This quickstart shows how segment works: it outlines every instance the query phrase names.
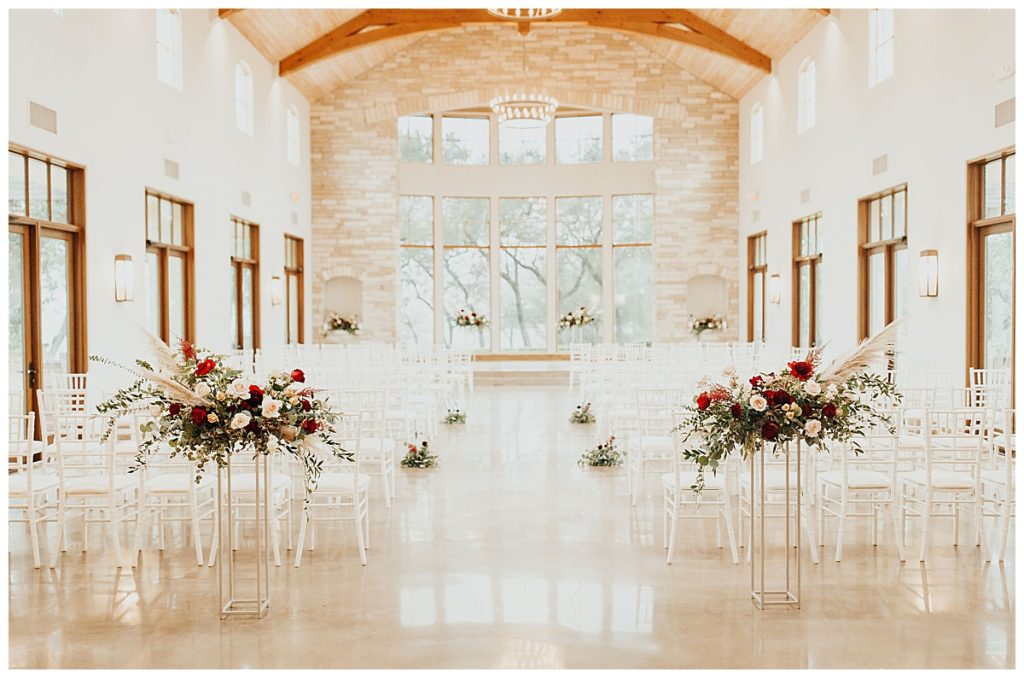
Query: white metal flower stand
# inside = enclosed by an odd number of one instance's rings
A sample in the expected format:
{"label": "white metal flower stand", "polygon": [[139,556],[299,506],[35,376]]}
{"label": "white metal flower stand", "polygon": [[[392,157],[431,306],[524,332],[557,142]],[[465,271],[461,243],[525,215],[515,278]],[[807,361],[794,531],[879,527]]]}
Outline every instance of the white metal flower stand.
{"label": "white metal flower stand", "polygon": [[[798,440],[795,444],[795,454],[791,454],[793,446],[788,443],[783,447],[785,483],[785,545],[782,553],[785,563],[783,580],[778,569],[771,572],[772,580],[782,580],[783,588],[769,589],[767,582],[769,575],[768,555],[769,549],[766,539],[766,519],[783,516],[766,516],[765,458],[766,452],[763,441],[759,451],[750,457],[750,504],[751,518],[749,547],[751,551],[751,598],[756,608],[763,610],[769,606],[787,606],[800,607],[801,584],[801,560],[800,553],[801,531],[801,445]],[[792,479],[791,468],[795,460],[795,485],[791,487]],[[793,491],[796,496],[793,502]]]}
{"label": "white metal flower stand", "polygon": [[244,567],[236,558],[235,527],[238,517],[235,513],[240,509],[232,485],[231,459],[234,455],[228,454],[226,466],[218,466],[217,479],[219,501],[217,510],[218,572],[218,595],[221,620],[233,616],[248,616],[263,617],[269,612],[270,522],[270,502],[272,485],[270,455],[259,454],[253,465],[254,483],[251,504],[247,495],[244,507],[253,509],[256,530],[255,559],[255,581],[251,577],[252,567],[246,563]]}

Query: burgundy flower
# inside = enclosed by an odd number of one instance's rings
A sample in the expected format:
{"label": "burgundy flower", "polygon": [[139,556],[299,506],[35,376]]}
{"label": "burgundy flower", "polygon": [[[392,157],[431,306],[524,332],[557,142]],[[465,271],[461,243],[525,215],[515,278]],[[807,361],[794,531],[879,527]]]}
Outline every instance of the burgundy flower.
{"label": "burgundy flower", "polygon": [[174,402],[169,405],[169,411],[170,415],[174,416],[178,416],[180,412],[182,407],[181,403]]}
{"label": "burgundy flower", "polygon": [[204,408],[198,407],[194,407],[191,412],[191,419],[194,425],[200,425],[206,421],[207,416],[207,412]]}
{"label": "burgundy flower", "polygon": [[255,418],[250,420],[249,424],[247,424],[246,429],[247,432],[253,432],[257,430],[258,426]]}
{"label": "burgundy flower", "polygon": [[182,340],[180,345],[183,356],[188,359],[196,359],[197,355],[192,345],[188,340]]}
{"label": "burgundy flower", "polygon": [[305,381],[305,376],[303,370],[299,369],[294,369],[290,374],[292,381],[302,383]]}
{"label": "burgundy flower", "polygon": [[709,394],[705,392],[698,396],[696,401],[697,405],[700,410],[706,410],[710,404],[711,400]]}
{"label": "burgundy flower", "polygon": [[791,375],[795,377],[801,381],[805,381],[813,375],[814,369],[812,363],[805,361],[796,361],[787,363]]}
{"label": "burgundy flower", "polygon": [[319,423],[314,419],[307,419],[302,423],[302,427],[305,432],[309,434],[315,433],[319,427]]}
{"label": "burgundy flower", "polygon": [[832,403],[826,403],[822,408],[822,415],[827,418],[832,418],[836,416],[837,410],[836,406]]}
{"label": "burgundy flower", "polygon": [[779,390],[774,392],[773,402],[777,405],[785,405],[793,403],[793,397],[787,392],[783,390]]}
{"label": "burgundy flower", "polygon": [[763,383],[763,379],[760,375],[756,375],[756,376],[749,378],[750,385],[755,387],[760,385]]}
{"label": "burgundy flower", "polygon": [[301,399],[300,401],[302,408],[305,412],[311,411],[312,407],[311,403],[306,399]]}
{"label": "burgundy flower", "polygon": [[776,391],[772,390],[765,390],[762,395],[766,400],[769,408],[775,406],[775,397]]}
{"label": "burgundy flower", "polygon": [[198,364],[195,370],[195,376],[200,377],[207,375],[216,367],[216,362],[213,360],[208,358],[198,363]]}
{"label": "burgundy flower", "polygon": [[260,386],[256,385],[250,385],[249,388],[250,397],[255,395],[264,396],[264,390]]}
{"label": "burgundy flower", "polygon": [[762,427],[761,432],[762,436],[765,440],[772,441],[776,439],[779,429],[778,425],[772,421],[767,421]]}
{"label": "burgundy flower", "polygon": [[738,419],[742,417],[743,410],[742,406],[738,403],[734,403],[730,408],[730,412],[734,418]]}
{"label": "burgundy flower", "polygon": [[813,412],[813,408],[808,404],[804,404],[801,409],[802,411],[802,416],[806,418],[810,416]]}

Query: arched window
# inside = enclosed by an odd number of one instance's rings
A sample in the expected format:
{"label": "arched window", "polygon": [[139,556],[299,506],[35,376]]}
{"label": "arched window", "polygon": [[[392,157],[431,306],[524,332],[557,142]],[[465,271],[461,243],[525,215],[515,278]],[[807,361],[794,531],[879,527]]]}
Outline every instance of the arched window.
{"label": "arched window", "polygon": [[287,107],[286,124],[286,132],[287,158],[290,163],[296,166],[300,165],[300,128],[299,113],[295,106],[291,105]]}
{"label": "arched window", "polygon": [[156,55],[158,80],[178,90],[182,90],[182,46],[181,15],[178,9],[156,9]]}
{"label": "arched window", "polygon": [[798,74],[798,133],[801,133],[815,126],[815,63],[813,59],[808,58],[801,64]]}
{"label": "arched window", "polygon": [[236,127],[244,133],[252,136],[254,132],[253,113],[253,77],[252,70],[246,62],[240,60],[235,66],[235,105]]}
{"label": "arched window", "polygon": [[751,165],[755,164],[763,159],[764,155],[764,110],[761,102],[755,102],[751,108],[750,113],[750,132],[749,147],[750,161]]}

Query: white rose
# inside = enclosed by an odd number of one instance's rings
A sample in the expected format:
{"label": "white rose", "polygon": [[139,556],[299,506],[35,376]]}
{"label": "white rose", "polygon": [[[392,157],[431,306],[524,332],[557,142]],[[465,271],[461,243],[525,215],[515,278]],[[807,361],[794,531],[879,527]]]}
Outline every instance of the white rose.
{"label": "white rose", "polygon": [[261,413],[264,418],[276,418],[279,416],[282,402],[274,399],[267,398],[263,400]]}
{"label": "white rose", "polygon": [[821,392],[821,387],[820,383],[812,379],[804,383],[804,390],[808,395],[815,396],[819,395]]}
{"label": "white rose", "polygon": [[806,422],[804,428],[804,433],[809,437],[817,437],[821,430],[822,426],[820,421],[816,419],[811,419]]}
{"label": "white rose", "polygon": [[239,377],[230,383],[228,387],[228,393],[231,397],[240,399],[249,397],[249,388],[247,383]]}
{"label": "white rose", "polygon": [[762,396],[758,395],[754,395],[749,399],[749,403],[752,408],[759,412],[762,412],[766,410],[768,405],[767,400]]}
{"label": "white rose", "polygon": [[207,416],[207,420],[209,424],[214,424],[218,423],[219,419],[219,417],[214,413],[209,413]]}
{"label": "white rose", "polygon": [[204,382],[198,382],[194,389],[195,394],[200,398],[204,398],[210,394],[211,390],[210,386]]}
{"label": "white rose", "polygon": [[154,403],[149,406],[148,410],[150,415],[154,417],[159,417],[163,412],[163,406],[157,403]]}
{"label": "white rose", "polygon": [[220,402],[221,402],[225,401],[227,396],[225,392],[219,390],[216,394],[216,399]]}
{"label": "white rose", "polygon": [[826,389],[825,396],[826,400],[830,401],[835,398],[838,393],[838,387],[834,384],[829,384]]}
{"label": "white rose", "polygon": [[791,419],[795,418],[796,414],[800,410],[791,408],[786,411],[786,415],[787,419]]}
{"label": "white rose", "polygon": [[737,377],[738,373],[736,367],[732,365],[726,367],[723,371],[723,376],[730,377]]}
{"label": "white rose", "polygon": [[243,429],[250,423],[251,417],[249,413],[242,411],[235,414],[230,423],[230,427],[233,429]]}
{"label": "white rose", "polygon": [[268,438],[267,443],[267,450],[272,453],[277,451],[279,448],[279,439],[275,436],[271,434]]}

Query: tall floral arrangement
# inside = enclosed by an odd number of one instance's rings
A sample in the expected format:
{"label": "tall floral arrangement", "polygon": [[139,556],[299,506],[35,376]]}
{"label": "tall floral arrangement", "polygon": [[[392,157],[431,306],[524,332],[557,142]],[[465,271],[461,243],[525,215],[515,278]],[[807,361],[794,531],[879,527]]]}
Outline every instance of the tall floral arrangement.
{"label": "tall floral arrangement", "polygon": [[145,465],[151,454],[169,448],[172,457],[183,457],[197,466],[197,477],[211,464],[227,466],[229,454],[246,452],[254,455],[291,454],[303,464],[307,494],[315,489],[327,453],[352,462],[354,456],[331,437],[336,415],[314,389],[305,385],[305,375],[301,369],[272,374],[266,382],[258,383],[225,364],[224,357],[183,341],[176,351],[155,337],[149,337],[156,357],[154,363],[138,359],[132,368],[93,355],[94,360],[122,367],[137,377],[134,382],[97,406],[98,413],[109,418],[108,436],[119,418],[134,415],[148,415],[142,427],[142,437],[133,470]]}
{"label": "tall floral arrangement", "polygon": [[867,371],[891,340],[893,324],[879,335],[865,343],[844,359],[837,361],[824,370],[819,370],[820,350],[811,350],[804,360],[789,362],[783,371],[757,374],[743,381],[733,368],[725,371],[725,383],[705,382],[691,405],[684,408],[690,416],[674,430],[695,443],[695,447],[683,450],[683,456],[697,464],[698,472],[693,489],[700,493],[704,486],[704,472],[710,468],[713,473],[727,456],[738,449],[745,460],[765,445],[775,452],[788,443],[797,441],[825,452],[830,442],[850,444],[856,453],[860,450],[857,439],[874,426],[885,425],[892,431],[893,423],[881,403],[898,403],[901,397],[891,382]]}

